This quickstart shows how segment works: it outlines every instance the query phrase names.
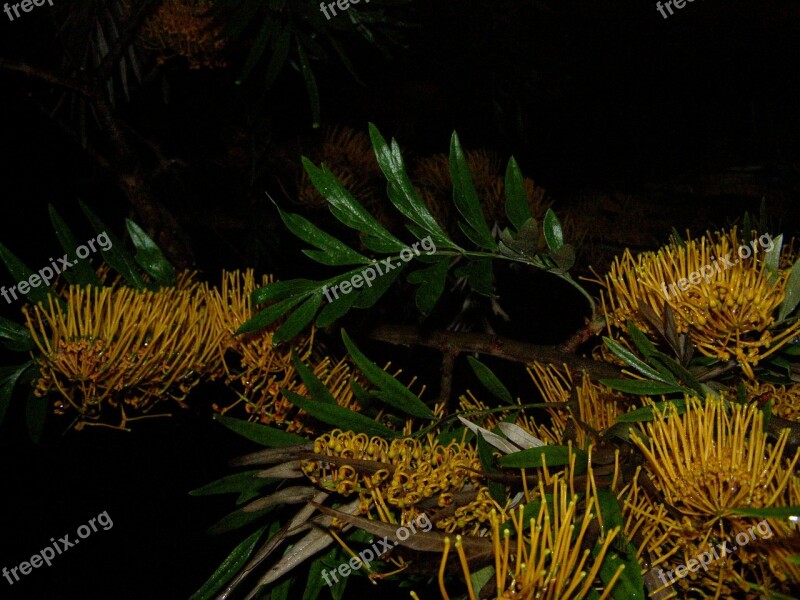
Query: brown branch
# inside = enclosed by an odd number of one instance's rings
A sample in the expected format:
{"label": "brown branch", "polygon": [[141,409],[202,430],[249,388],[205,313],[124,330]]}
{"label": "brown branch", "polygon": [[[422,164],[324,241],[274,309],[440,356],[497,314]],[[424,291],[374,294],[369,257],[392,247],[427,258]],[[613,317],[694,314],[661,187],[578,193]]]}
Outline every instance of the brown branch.
{"label": "brown branch", "polygon": [[566,352],[559,346],[536,345],[482,333],[466,333],[438,331],[423,336],[415,327],[405,326],[380,325],[371,330],[368,335],[373,339],[397,345],[417,345],[434,348],[444,353],[476,352],[527,364],[535,361],[560,365],[565,364],[577,371],[584,371],[591,376],[597,378],[619,377],[622,373],[613,365],[577,356],[571,352]]}
{"label": "brown branch", "polygon": [[452,388],[452,379],[455,359],[458,353],[457,351],[451,349],[443,352],[442,363],[442,368],[440,388],[439,403],[445,403],[449,400]]}
{"label": "brown branch", "polygon": [[74,91],[88,98],[94,97],[94,90],[88,85],[76,79],[65,77],[44,69],[30,65],[22,61],[0,57],[0,70],[19,73],[33,79],[59,87]]}

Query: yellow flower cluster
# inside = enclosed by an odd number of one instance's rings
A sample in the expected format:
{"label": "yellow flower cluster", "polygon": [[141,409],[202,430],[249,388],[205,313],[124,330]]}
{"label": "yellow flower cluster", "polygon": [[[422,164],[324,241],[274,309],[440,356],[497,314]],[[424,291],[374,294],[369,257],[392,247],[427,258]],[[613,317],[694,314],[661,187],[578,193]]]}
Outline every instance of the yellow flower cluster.
{"label": "yellow flower cluster", "polygon": [[[735,228],[728,232],[709,233],[699,240],[687,240],[684,245],[673,243],[655,252],[644,252],[635,257],[628,250],[614,262],[605,278],[597,281],[605,288],[602,299],[609,327],[624,328],[627,320],[631,320],[642,330],[653,331],[642,310],[650,310],[663,322],[667,306],[673,311],[678,333],[687,333],[699,351],[705,355],[723,360],[736,359],[747,376],[753,378],[752,367],[790,341],[800,330],[800,321],[795,322],[776,335],[770,330],[775,324],[775,311],[783,300],[789,269],[779,269],[773,281],[764,261],[756,256],[756,251],[743,244],[751,253],[748,258],[739,258],[740,241]],[[685,289],[678,289],[675,285],[682,281]]]}
{"label": "yellow flower cluster", "polygon": [[360,513],[367,514],[374,508],[380,520],[390,523],[396,523],[394,511],[400,509],[402,522],[424,512],[418,507],[421,502],[430,501],[437,507],[449,506],[453,501],[453,495],[469,484],[475,484],[480,473],[480,463],[475,450],[471,446],[454,441],[444,447],[430,438],[425,442],[410,438],[399,438],[388,441],[381,438],[336,429],[317,438],[314,443],[314,452],[320,455],[349,460],[353,462],[329,462],[311,459],[303,462],[303,471],[312,482],[345,495],[359,493],[361,500]]}
{"label": "yellow flower cluster", "polygon": [[144,47],[161,52],[158,61],[162,63],[174,56],[180,56],[188,59],[190,68],[197,69],[204,67],[221,67],[226,65],[225,61],[219,57],[226,42],[220,36],[222,27],[215,23],[208,14],[213,5],[212,0],[164,0],[153,14],[145,22],[139,34]]}
{"label": "yellow flower cluster", "polygon": [[220,368],[215,356],[222,334],[212,325],[206,300],[208,292],[207,285],[189,283],[183,288],[167,288],[152,292],[120,287],[70,287],[63,293],[65,306],[51,297],[46,307],[42,304],[24,308],[26,322],[39,349],[38,363],[40,375],[35,392],[41,397],[54,390],[80,414],[79,428],[86,421],[98,420],[104,399],[112,406],[120,406],[123,428],[126,421],[125,406],[144,414],[164,398],[181,401],[203,376],[213,377]]}
{"label": "yellow flower cluster", "polygon": [[[754,526],[760,519],[737,515],[735,509],[789,506],[794,500],[791,496],[800,485],[800,478],[793,474],[800,457],[800,449],[790,458],[784,458],[789,431],[782,432],[774,445],[768,444],[763,428],[763,416],[756,406],[733,404],[726,406],[723,400],[708,399],[703,403],[690,397],[684,415],[656,413],[654,421],[645,427],[647,438],[634,433],[631,438],[647,459],[647,464],[621,492],[628,536],[643,539],[640,552],[654,568],[668,570],[683,564]],[[788,578],[800,581],[800,568],[790,563],[791,548],[797,547],[798,527],[781,519],[766,519],[772,535],[759,537],[712,562],[707,568],[676,580],[675,585],[685,591],[692,589],[717,597],[729,597],[749,591],[753,580],[778,589]],[[651,484],[661,496],[655,499],[647,491]]]}

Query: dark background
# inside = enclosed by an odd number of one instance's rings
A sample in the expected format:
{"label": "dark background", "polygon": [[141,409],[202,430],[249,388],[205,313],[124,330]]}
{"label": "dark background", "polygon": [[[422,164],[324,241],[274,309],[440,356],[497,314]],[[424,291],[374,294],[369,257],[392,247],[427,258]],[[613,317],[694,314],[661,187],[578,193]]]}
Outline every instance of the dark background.
{"label": "dark background", "polygon": [[[524,172],[549,191],[557,212],[592,194],[619,193],[634,195],[658,209],[668,204],[675,221],[658,223],[665,241],[672,224],[698,231],[727,224],[746,210],[757,212],[762,195],[775,222],[787,234],[797,233],[799,111],[797,107],[800,13],[795,2],[694,2],[664,20],[651,2],[436,1],[412,4],[406,16],[417,23],[387,58],[356,37],[345,40],[364,85],[357,84],[338,61],[316,64],[324,125],[349,125],[364,131],[369,120],[413,154],[445,152],[454,128],[467,148],[485,148],[517,157]],[[0,566],[13,567],[44,547],[106,510],[115,524],[111,531],[99,531],[11,587],[0,578],[0,598],[187,598],[208,576],[241,536],[206,537],[204,530],[234,507],[228,497],[192,498],[186,492],[227,473],[227,460],[253,447],[211,421],[211,403],[226,389],[202,388],[191,397],[191,408],[168,420],[138,423],[131,434],[90,427],[81,432],[68,430],[69,420],[50,419],[42,442],[35,446],[26,437],[22,402],[14,402],[0,430]],[[318,143],[303,82],[290,68],[280,75],[272,92],[232,84],[243,57],[233,54],[230,69],[190,70],[176,60],[162,69],[171,91],[165,104],[158,84],[143,85],[115,109],[120,117],[182,163],[175,172],[156,181],[156,194],[177,216],[189,234],[194,265],[215,281],[220,268],[252,266],[282,276],[301,277],[310,265],[298,257],[298,245],[284,234],[264,196],[265,189],[281,203],[290,203],[298,156]],[[31,265],[45,265],[49,256],[61,255],[47,215],[47,203],[54,204],[83,240],[92,235],[76,204],[81,198],[120,234],[123,216],[138,218],[114,182],[33,102],[48,86],[0,68],[2,211],[0,241]],[[57,7],[44,6],[11,23],[0,13],[1,56],[40,65],[58,65],[60,48],[53,33],[71,8],[56,1]],[[560,305],[565,321],[580,322],[581,301],[557,286],[541,298],[524,297],[515,308],[524,313],[525,337],[541,341],[558,340],[560,331],[538,317]],[[732,169],[750,174],[749,192],[705,195],[697,182],[723,182]],[[19,320],[19,306],[0,301],[0,315]],[[266,157],[256,168],[245,158],[256,144]],[[1,284],[15,283],[4,270]]]}

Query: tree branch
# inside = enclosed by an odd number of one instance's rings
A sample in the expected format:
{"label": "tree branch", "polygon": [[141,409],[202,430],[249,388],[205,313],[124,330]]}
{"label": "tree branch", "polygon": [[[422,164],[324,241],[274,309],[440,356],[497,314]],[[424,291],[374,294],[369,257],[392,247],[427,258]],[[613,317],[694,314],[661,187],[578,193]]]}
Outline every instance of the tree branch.
{"label": "tree branch", "polygon": [[0,70],[3,70],[22,74],[30,78],[59,87],[74,91],[88,98],[94,97],[94,90],[87,84],[76,79],[65,77],[47,70],[32,66],[22,61],[0,57]]}
{"label": "tree branch", "polygon": [[573,353],[564,351],[560,346],[536,345],[482,333],[464,333],[437,331],[425,336],[414,327],[404,326],[380,325],[371,330],[368,335],[373,339],[397,345],[416,345],[434,348],[446,354],[455,353],[476,352],[527,364],[536,361],[558,365],[565,364],[577,371],[585,371],[594,378],[620,377],[621,371],[612,365],[577,356]]}

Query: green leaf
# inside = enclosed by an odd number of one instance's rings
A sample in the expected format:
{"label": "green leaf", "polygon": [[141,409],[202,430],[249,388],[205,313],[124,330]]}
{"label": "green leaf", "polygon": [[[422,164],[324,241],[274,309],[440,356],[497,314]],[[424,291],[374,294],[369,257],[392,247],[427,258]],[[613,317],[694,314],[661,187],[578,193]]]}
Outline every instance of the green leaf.
{"label": "green leaf", "polygon": [[255,290],[251,294],[251,304],[254,306],[265,303],[282,300],[299,294],[303,296],[318,289],[319,287],[319,282],[303,279],[295,279],[291,280],[273,282]]}
{"label": "green leaf", "polygon": [[441,257],[436,263],[429,267],[412,272],[407,279],[412,284],[418,285],[416,292],[416,304],[421,313],[426,316],[430,314],[444,291],[448,272],[450,265],[450,257]]}
{"label": "green leaf", "polygon": [[29,436],[34,443],[39,443],[41,439],[44,429],[44,425],[48,412],[48,399],[45,397],[40,397],[35,395],[33,386],[29,389],[26,407],[26,418]]}
{"label": "green leaf", "polygon": [[290,402],[320,421],[339,428],[369,435],[390,438],[399,437],[398,433],[379,423],[363,415],[339,406],[313,401],[284,388],[280,391]]}
{"label": "green leaf", "polygon": [[332,172],[325,165],[318,169],[309,159],[302,157],[303,165],[313,184],[322,196],[326,198],[331,212],[338,220],[347,226],[360,232],[363,236],[363,242],[366,247],[376,252],[387,253],[398,253],[406,248],[405,244],[393,235],[349,193]]}
{"label": "green leaf", "polygon": [[269,447],[281,447],[307,443],[306,439],[300,436],[267,426],[217,414],[213,418],[232,431],[258,444]]}
{"label": "green leaf", "polygon": [[632,321],[628,320],[627,325],[628,331],[634,344],[637,348],[646,358],[650,358],[658,352],[652,342],[647,337]]}
{"label": "green leaf", "polygon": [[367,287],[366,289],[362,288],[353,304],[354,308],[367,309],[373,306],[387,291],[408,265],[408,263],[400,263],[391,271],[379,276],[372,285]]}
{"label": "green leaf", "polygon": [[606,346],[618,357],[624,362],[642,375],[656,381],[673,385],[677,383],[672,376],[667,377],[662,373],[654,369],[638,358],[629,350],[611,338],[605,336],[603,340]]}
{"label": "green leaf", "polygon": [[234,549],[211,576],[203,585],[200,589],[191,596],[189,600],[210,600],[244,567],[255,548],[266,527],[262,527],[249,536]]}
{"label": "green leaf", "polygon": [[494,565],[489,565],[471,573],[471,581],[473,590],[481,597],[479,593],[495,576],[495,569]]}
{"label": "green leaf", "polygon": [[731,512],[737,515],[760,518],[786,518],[795,517],[795,520],[800,517],[800,506],[788,506],[784,507],[749,508],[745,507],[731,509]]}
{"label": "green leaf", "polygon": [[388,373],[367,358],[352,341],[343,329],[342,338],[348,352],[355,363],[369,381],[378,387],[380,392],[372,394],[391,406],[409,415],[429,419],[435,419],[434,413],[420,399]]}
{"label": "green leaf", "polygon": [[216,495],[230,493],[239,493],[265,487],[271,483],[270,479],[254,477],[261,470],[250,470],[233,474],[214,481],[189,492],[189,495],[194,496]]}
{"label": "green leaf", "polygon": [[430,234],[433,241],[437,248],[460,249],[457,245],[450,241],[447,235],[436,221],[416,191],[407,174],[402,156],[397,142],[392,140],[391,149],[374,124],[370,123],[369,128],[370,136],[378,163],[388,182],[387,190],[390,199],[394,206],[407,218]]}
{"label": "green leaf", "polygon": [[[235,83],[239,86],[246,79],[263,56],[270,38],[274,33],[277,27],[281,27],[279,21],[272,19],[265,19],[259,32],[254,40],[246,59],[241,73]],[[291,32],[287,26],[282,33],[287,34]]]}
{"label": "green leaf", "polygon": [[788,278],[786,282],[784,299],[780,306],[778,318],[778,323],[783,322],[795,309],[800,301],[800,259],[798,259],[792,267]]}
{"label": "green leaf", "polygon": [[493,286],[492,263],[492,258],[478,258],[469,260],[464,266],[458,268],[454,273],[457,277],[466,277],[471,288],[478,293],[488,297],[495,297]]}
{"label": "green leaf", "polygon": [[[611,548],[606,552],[600,571],[601,580],[607,587],[621,565],[625,566],[611,593],[614,600],[637,600],[645,598],[643,577],[636,556],[636,547],[625,539],[623,534],[624,524],[621,507],[617,498],[613,491],[607,488],[602,488],[597,490],[598,505],[605,535],[615,528],[620,528]],[[595,546],[592,553],[595,559],[599,553],[600,547],[599,541]],[[614,546],[626,549],[625,555],[615,550]],[[622,540],[621,545],[616,542]]]}
{"label": "green leaf", "polygon": [[[617,423],[627,423],[649,421],[654,421],[654,409],[651,405],[624,413],[616,418]],[[686,412],[686,401],[683,399],[661,401],[655,403],[656,410],[661,413],[666,413],[668,417],[674,414],[680,415]]]}
{"label": "green leaf", "polygon": [[[477,444],[478,454],[482,470],[486,473],[497,473],[498,469],[493,465],[493,448],[485,439],[479,429],[477,432]],[[487,486],[491,496],[496,502],[501,503],[505,502],[505,487],[501,482],[487,479]]]}
{"label": "green leaf", "polygon": [[543,231],[545,239],[549,249],[553,251],[559,250],[564,244],[563,234],[561,225],[557,217],[552,209],[548,208],[545,215],[543,223]]}
{"label": "green leaf", "polygon": [[[323,328],[330,325],[344,316],[354,305],[360,294],[355,290],[349,294],[345,295],[340,298],[327,302],[317,316],[315,323],[317,328]],[[323,289],[323,296],[327,290]],[[328,291],[329,296],[332,294]]]}
{"label": "green leaf", "polygon": [[665,368],[670,370],[674,375],[680,379],[683,384],[692,390],[701,398],[705,398],[706,391],[701,383],[689,370],[685,368],[673,358],[661,352],[656,352],[653,357],[653,361],[661,363]]}
{"label": "green leaf", "polygon": [[128,285],[137,289],[142,289],[146,286],[136,267],[136,263],[133,257],[129,252],[125,250],[122,243],[88,207],[80,200],[79,205],[90,222],[98,235],[105,233],[112,246],[107,250],[100,249],[100,253],[109,266],[122,276]]}
{"label": "green leaf", "polygon": [[466,223],[459,223],[460,228],[471,241],[484,248],[492,250],[496,248],[496,244],[482,212],[477,194],[464,153],[457,135],[454,131],[451,140],[449,161],[454,201],[458,210],[464,219]]}
{"label": "green leaf", "polygon": [[34,365],[33,361],[29,361],[17,367],[4,367],[0,368],[0,424],[2,424],[13,394],[15,388],[19,379],[26,370]]}
{"label": "green leaf", "polygon": [[679,248],[685,248],[686,244],[679,233],[675,227],[672,227],[672,238],[675,245]]}
{"label": "green leaf", "polygon": [[[535,468],[543,466],[546,460],[548,467],[569,464],[570,450],[569,446],[550,445],[527,449],[500,457],[499,462],[500,466],[508,468]],[[588,464],[588,455],[582,450],[578,448],[572,448],[571,453],[576,455],[574,474],[584,473]]]}
{"label": "green leaf", "polygon": [[680,392],[684,391],[682,387],[676,384],[653,381],[644,381],[629,379],[601,379],[600,383],[614,390],[636,395],[659,395]]}
{"label": "green leaf", "polygon": [[[782,251],[783,234],[779,234],[778,236],[771,240],[771,248],[765,252],[764,261],[765,268],[770,275],[769,278],[769,282],[774,284],[777,279],[779,272],[781,249]],[[759,237],[759,242],[761,241]]]}
{"label": "green leaf", "polygon": [[238,328],[236,332],[237,334],[254,332],[271,324],[286,314],[292,308],[303,300],[304,295],[297,295],[275,303],[264,309],[252,317]]}
{"label": "green leaf", "polygon": [[163,286],[174,286],[176,278],[176,271],[161,250],[149,236],[132,220],[126,218],[126,226],[132,241],[137,251],[134,258],[138,265],[159,284]]}
{"label": "green leaf", "polygon": [[[289,595],[294,585],[295,577],[291,576],[283,579],[278,583],[274,584],[270,591],[269,600],[289,600]],[[292,552],[290,548],[284,556],[287,556],[288,552]]]}
{"label": "green leaf", "polygon": [[325,568],[321,558],[317,558],[310,564],[306,586],[303,593],[302,600],[317,600],[323,588],[323,579],[322,575]]}
{"label": "green leaf", "polygon": [[334,397],[328,389],[314,374],[312,370],[299,359],[293,349],[292,354],[292,361],[302,381],[306,387],[313,400],[320,402],[336,405],[337,403]]}
{"label": "green leaf", "polygon": [[504,385],[488,367],[478,360],[468,355],[467,359],[474,372],[484,387],[495,397],[501,400],[507,404],[514,405],[514,400],[511,394]]}
{"label": "green leaf", "polygon": [[[79,245],[71,230],[61,218],[52,204],[48,204],[49,214],[57,237],[64,252],[70,257],[76,257],[76,250]],[[100,286],[101,283],[95,271],[88,262],[81,262],[79,261],[62,273],[64,277],[69,283],[83,286],[90,285]]]}
{"label": "green leaf", "polygon": [[244,508],[240,509],[228,514],[213,525],[207,529],[206,533],[210,535],[217,535],[235,530],[243,527],[251,523],[260,519],[274,509],[273,505],[262,510],[253,512],[246,512]]}
{"label": "green leaf", "polygon": [[292,233],[302,240],[317,247],[320,250],[303,250],[303,253],[319,263],[330,266],[337,266],[371,262],[369,259],[353,250],[343,243],[320,229],[304,217],[298,214],[285,212],[279,209],[280,216],[285,225]]}
{"label": "green leaf", "polygon": [[34,276],[42,283],[41,277],[30,269],[2,244],[0,242],[0,257],[6,266],[9,272],[16,281],[16,292],[12,289],[8,293],[15,295],[19,288],[20,283],[24,283],[29,287],[29,291],[23,295],[33,303],[43,303],[47,306],[47,296],[54,295],[48,287],[36,286],[37,287],[30,286],[30,277]]}
{"label": "green leaf", "polygon": [[322,303],[322,292],[317,292],[309,297],[296,311],[292,313],[280,327],[274,333],[272,341],[274,345],[287,341],[293,338],[309,325],[313,319]]}
{"label": "green leaf", "polygon": [[504,187],[505,189],[505,209],[509,220],[517,230],[521,229],[522,225],[528,220],[533,218],[528,201],[524,183],[524,179],[518,164],[513,156],[509,160],[506,170]]}
{"label": "green leaf", "polygon": [[32,350],[36,347],[32,336],[26,327],[10,320],[0,317],[0,338],[7,340],[6,345],[11,349],[17,351],[28,351]]}

